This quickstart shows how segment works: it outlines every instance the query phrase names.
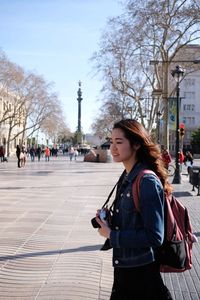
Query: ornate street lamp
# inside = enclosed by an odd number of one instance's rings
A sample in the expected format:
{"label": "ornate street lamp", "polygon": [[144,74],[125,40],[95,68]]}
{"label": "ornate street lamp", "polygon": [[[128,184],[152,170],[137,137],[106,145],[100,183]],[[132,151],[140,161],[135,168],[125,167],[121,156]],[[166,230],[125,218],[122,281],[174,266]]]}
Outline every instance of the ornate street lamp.
{"label": "ornate street lamp", "polygon": [[[162,114],[160,110],[158,110],[156,114],[157,114],[157,126],[158,124],[157,129],[157,143],[160,144],[160,130],[161,118]],[[162,89],[155,89],[154,87],[152,94],[152,98],[158,101],[157,106],[158,104],[158,109],[160,105],[160,103],[159,105],[160,99],[160,98],[162,95]]]}
{"label": "ornate street lamp", "polygon": [[176,104],[176,148],[175,165],[176,163],[175,174],[172,183],[175,184],[180,184],[181,182],[180,168],[179,159],[180,143],[179,142],[179,118],[180,92],[180,81],[182,80],[184,73],[184,71],[178,64],[175,69],[171,71],[171,75],[173,76],[177,84],[176,87],[176,93],[177,91],[176,97],[177,95]]}
{"label": "ornate street lamp", "polygon": [[161,74],[163,79],[162,82],[162,86],[163,110],[163,122],[164,120],[163,129],[163,143],[164,145],[168,150],[169,146],[169,131],[168,112],[168,69],[170,65],[170,64],[183,63],[190,63],[196,65],[196,64],[200,64],[200,60],[199,59],[189,60],[175,60],[171,59],[173,60],[150,60],[150,65],[152,65],[155,67],[159,64],[161,63],[162,68],[159,68],[161,69],[157,71]]}
{"label": "ornate street lamp", "polygon": [[157,113],[157,123],[158,121],[157,126],[158,124],[157,131],[157,143],[160,144],[160,125],[162,113],[159,111]]}

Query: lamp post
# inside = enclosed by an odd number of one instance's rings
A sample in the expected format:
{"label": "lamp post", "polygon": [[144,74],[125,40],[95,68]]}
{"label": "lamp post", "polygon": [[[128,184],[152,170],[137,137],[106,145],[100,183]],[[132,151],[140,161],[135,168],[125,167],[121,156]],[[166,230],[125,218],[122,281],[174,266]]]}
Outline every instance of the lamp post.
{"label": "lamp post", "polygon": [[[153,89],[152,95],[153,101],[156,100],[157,100],[157,106],[158,108],[159,109],[160,103],[160,98],[162,95],[162,90],[160,89]],[[160,144],[160,121],[162,114],[160,110],[159,110],[157,110],[156,116],[157,114],[157,120],[156,120],[158,125],[157,128],[157,143]]]}
{"label": "lamp post", "polygon": [[157,123],[158,121],[157,125],[158,123],[157,132],[157,143],[160,144],[160,119],[162,115],[162,114],[159,110],[157,113]]}
{"label": "lamp post", "polygon": [[179,150],[180,146],[179,139],[179,114],[180,88],[180,82],[183,77],[184,73],[183,69],[179,66],[177,65],[175,69],[171,71],[171,74],[174,78],[177,84],[176,87],[176,148],[175,167],[175,174],[172,183],[175,184],[180,184],[181,182],[180,168],[179,159]]}
{"label": "lamp post", "polygon": [[162,79],[163,77],[162,84],[162,91],[163,105],[164,103],[163,110],[163,118],[162,118],[164,122],[163,135],[163,139],[164,145],[168,150],[169,146],[169,132],[168,113],[168,71],[170,64],[181,63],[185,63],[183,64],[190,63],[196,65],[196,64],[200,64],[200,60],[199,59],[189,60],[173,60],[170,59],[166,60],[150,60],[150,65],[152,65],[155,67],[159,64],[161,63],[162,65],[162,69],[160,69],[160,72],[162,72]]}

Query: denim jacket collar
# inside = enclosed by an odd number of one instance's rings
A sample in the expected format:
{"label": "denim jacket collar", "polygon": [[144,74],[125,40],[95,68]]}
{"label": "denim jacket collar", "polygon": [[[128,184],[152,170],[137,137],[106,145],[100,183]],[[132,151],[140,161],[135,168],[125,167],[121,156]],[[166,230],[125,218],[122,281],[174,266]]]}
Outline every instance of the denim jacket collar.
{"label": "denim jacket collar", "polygon": [[149,169],[147,165],[140,162],[135,164],[130,172],[126,178],[126,181],[129,182],[129,183],[134,181],[136,177],[142,169]]}

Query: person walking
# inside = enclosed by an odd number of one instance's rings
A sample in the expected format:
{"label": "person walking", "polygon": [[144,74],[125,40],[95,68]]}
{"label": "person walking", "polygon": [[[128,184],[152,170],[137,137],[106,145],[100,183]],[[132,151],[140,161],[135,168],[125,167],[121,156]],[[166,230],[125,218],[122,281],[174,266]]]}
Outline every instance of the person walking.
{"label": "person walking", "polygon": [[[160,267],[159,263],[156,259],[156,248],[162,245],[164,237],[164,209],[165,193],[170,195],[172,188],[167,179],[167,172],[163,164],[159,146],[155,144],[143,126],[135,120],[127,119],[115,123],[112,132],[110,143],[110,147],[111,153],[115,162],[123,163],[125,169],[118,181],[116,194],[112,216],[111,223],[101,219],[100,220],[99,209],[96,214],[96,220],[100,227],[97,232],[106,239],[106,243],[113,248],[113,254],[114,280],[110,300],[166,300],[173,299],[167,287],[165,286],[160,273]],[[146,174],[141,178],[139,191],[140,199],[140,212],[136,211],[134,204],[132,189],[133,183],[139,173],[143,169],[148,169],[153,171],[157,175],[151,174]]]}
{"label": "person walking", "polygon": [[186,151],[184,161],[185,166],[187,166],[187,171],[189,176],[190,170],[190,169],[193,165],[193,156],[191,152],[190,151]]}
{"label": "person walking", "polygon": [[76,160],[78,156],[78,154],[79,154],[77,149],[74,149],[74,159]]}
{"label": "person walking", "polygon": [[29,151],[32,163],[33,162],[35,161],[35,149],[33,145],[32,146]]}
{"label": "person walking", "polygon": [[5,158],[5,148],[2,146],[0,146],[0,154],[1,162],[4,162]]}
{"label": "person walking", "polygon": [[74,154],[74,147],[71,146],[69,150],[69,155],[70,161],[72,161]]}
{"label": "person walking", "polygon": [[49,161],[50,159],[50,151],[49,147],[46,147],[45,150],[45,161]]}
{"label": "person walking", "polygon": [[21,157],[20,159],[21,150],[19,145],[17,145],[16,148],[16,156],[18,160],[17,164],[19,169],[21,166]]}
{"label": "person walking", "polygon": [[190,151],[186,151],[185,158],[184,157],[184,162],[186,166],[192,166],[193,164],[193,157]]}
{"label": "person walking", "polygon": [[38,162],[39,162],[41,157],[41,153],[42,151],[40,146],[38,145],[36,152],[37,158],[38,158]]}
{"label": "person walking", "polygon": [[26,146],[22,146],[22,148],[20,154],[20,163],[21,167],[25,167],[27,159],[27,153],[25,147]]}
{"label": "person walking", "polygon": [[180,172],[182,172],[182,166],[184,162],[184,160],[185,158],[182,150],[180,150],[179,153],[179,158],[180,168]]}
{"label": "person walking", "polygon": [[168,150],[166,149],[162,149],[161,156],[164,163],[166,169],[168,170],[169,166],[170,162],[171,164],[172,159],[170,154]]}

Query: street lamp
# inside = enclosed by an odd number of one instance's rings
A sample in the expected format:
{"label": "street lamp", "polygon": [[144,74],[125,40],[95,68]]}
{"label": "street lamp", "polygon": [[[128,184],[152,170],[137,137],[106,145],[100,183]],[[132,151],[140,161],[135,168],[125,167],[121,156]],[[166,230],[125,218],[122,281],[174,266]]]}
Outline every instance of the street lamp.
{"label": "street lamp", "polygon": [[158,125],[157,130],[157,143],[160,144],[160,123],[161,119],[160,121],[162,114],[159,110],[157,113],[157,116]]}
{"label": "street lamp", "polygon": [[175,69],[171,71],[171,75],[173,76],[177,84],[176,87],[176,93],[177,91],[176,98],[176,151],[175,164],[176,162],[175,174],[172,183],[176,184],[180,184],[181,182],[180,168],[179,159],[179,146],[180,148],[179,141],[179,112],[180,90],[180,82],[183,77],[184,73],[183,69],[178,65],[177,65]]}
{"label": "street lamp", "polygon": [[164,123],[163,130],[163,139],[164,145],[168,150],[169,146],[169,132],[168,113],[169,113],[168,108],[168,69],[170,64],[182,63],[187,64],[193,64],[195,65],[200,64],[200,59],[188,60],[174,60],[168,59],[170,60],[150,60],[150,65],[156,66],[161,63],[162,65],[162,69],[158,70],[158,72],[162,73],[162,97],[164,106],[163,107],[163,119]]}
{"label": "street lamp", "polygon": [[[160,89],[155,89],[154,87],[152,94],[153,101],[155,98],[157,101],[157,106],[159,109],[160,103],[159,105],[161,94],[162,96],[162,90]],[[160,123],[162,114],[160,110],[158,110],[156,114],[157,114],[157,126],[158,124],[157,129],[157,143],[160,144]]]}

